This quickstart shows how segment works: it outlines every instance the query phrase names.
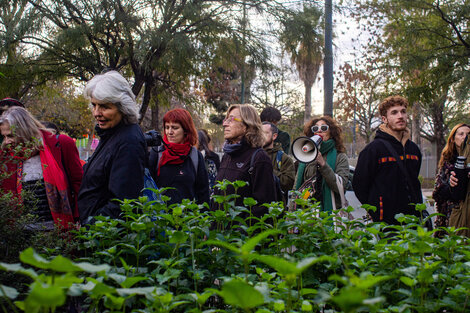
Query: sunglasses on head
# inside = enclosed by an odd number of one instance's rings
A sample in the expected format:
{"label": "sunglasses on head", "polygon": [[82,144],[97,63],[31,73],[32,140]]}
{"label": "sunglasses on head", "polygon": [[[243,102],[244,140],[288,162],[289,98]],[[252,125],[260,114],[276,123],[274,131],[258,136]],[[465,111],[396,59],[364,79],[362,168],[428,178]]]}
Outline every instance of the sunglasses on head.
{"label": "sunglasses on head", "polygon": [[321,126],[315,125],[311,127],[312,132],[316,133],[317,132],[320,130],[323,132],[324,132],[328,131],[329,127],[329,125],[325,125],[326,124],[322,125],[319,125]]}

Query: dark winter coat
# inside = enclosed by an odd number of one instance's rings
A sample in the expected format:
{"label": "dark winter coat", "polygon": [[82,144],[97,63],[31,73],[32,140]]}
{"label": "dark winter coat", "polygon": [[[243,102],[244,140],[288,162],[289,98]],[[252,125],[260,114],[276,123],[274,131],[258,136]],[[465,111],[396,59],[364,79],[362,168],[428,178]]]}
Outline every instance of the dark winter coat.
{"label": "dark winter coat", "polygon": [[78,198],[78,205],[82,224],[86,224],[92,222],[92,218],[98,215],[109,216],[113,218],[119,218],[121,211],[119,203],[112,199],[135,199],[139,197],[143,188],[144,182],[144,171],[146,159],[146,145],[144,137],[140,127],[136,124],[131,124],[127,125],[122,122],[115,127],[104,131],[96,126],[96,132],[100,137],[100,141],[96,150],[87,163],[84,168],[84,175]]}
{"label": "dark winter coat", "polygon": [[[221,181],[226,179],[232,182],[239,180],[248,182],[250,184],[238,189],[237,194],[242,197],[237,198],[235,205],[239,206],[243,206],[243,199],[247,197],[252,197],[259,203],[252,208],[253,215],[257,217],[261,217],[268,212],[267,208],[261,205],[265,203],[270,203],[276,200],[276,189],[273,176],[273,170],[269,156],[263,151],[258,151],[253,162],[254,166],[252,174],[248,172],[252,155],[258,148],[251,147],[242,139],[242,147],[238,150],[230,154],[226,153],[223,156],[216,180]],[[215,187],[215,195],[222,195],[224,192]],[[229,188],[226,194],[234,193],[233,188]],[[214,203],[212,209],[218,209],[218,204]],[[247,216],[243,216],[245,219]]]}
{"label": "dark winter coat", "polygon": [[[411,203],[422,203],[422,197],[420,181],[418,179],[422,158],[421,152],[416,144],[409,139],[409,131],[405,132],[404,139],[400,142],[393,136],[385,131],[388,129],[382,125],[378,131],[374,140],[366,146],[359,156],[353,180],[353,188],[357,197],[362,203],[371,205],[377,208],[376,212],[368,211],[375,222],[383,221],[389,224],[398,224],[394,217],[399,213],[420,216]],[[388,141],[396,152],[403,160],[404,167],[407,171],[411,181],[407,184],[406,180],[395,159],[380,139]]]}
{"label": "dark winter coat", "polygon": [[[448,161],[443,161],[443,166],[439,168],[438,174],[436,176],[435,186],[433,191],[432,196],[435,201],[435,206],[436,212],[442,215],[437,216],[434,222],[435,228],[442,227],[449,227],[449,219],[454,208],[458,209],[459,205],[459,201],[452,200],[451,193],[451,188],[449,182],[450,174],[454,169],[455,157],[454,160]],[[446,233],[445,231],[439,230],[434,233],[434,237],[443,237]]]}
{"label": "dark winter coat", "polygon": [[198,159],[197,164],[197,171],[194,167],[193,162],[188,154],[188,156],[182,164],[165,164],[160,167],[160,175],[157,175],[158,155],[159,152],[163,152],[164,146],[159,147],[153,147],[150,152],[149,163],[149,169],[154,180],[158,188],[171,187],[176,188],[165,191],[164,195],[172,198],[167,202],[168,204],[179,203],[184,199],[196,200],[199,205],[205,202],[209,203],[209,185],[207,173],[205,166],[204,158],[198,150],[197,155]]}

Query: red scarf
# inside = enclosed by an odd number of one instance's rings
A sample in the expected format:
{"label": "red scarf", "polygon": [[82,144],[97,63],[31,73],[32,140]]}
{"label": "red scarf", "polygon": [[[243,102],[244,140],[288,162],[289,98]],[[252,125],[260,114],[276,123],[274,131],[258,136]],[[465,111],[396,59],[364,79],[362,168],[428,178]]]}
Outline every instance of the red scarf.
{"label": "red scarf", "polygon": [[[69,199],[66,178],[52,154],[48,146],[44,142],[44,150],[40,150],[39,153],[48,202],[54,222],[63,229],[70,229],[74,226],[68,223],[74,223],[73,214]],[[19,198],[21,201],[22,183],[21,185],[23,162],[19,162],[17,166],[16,175],[16,190]],[[28,157],[19,156],[14,158],[22,161],[26,160]]]}
{"label": "red scarf", "polygon": [[188,156],[191,149],[191,146],[187,140],[183,144],[172,143],[168,142],[167,138],[165,133],[163,140],[166,148],[163,152],[159,164],[157,175],[158,177],[160,174],[160,169],[162,165],[169,164],[179,164],[183,163]]}

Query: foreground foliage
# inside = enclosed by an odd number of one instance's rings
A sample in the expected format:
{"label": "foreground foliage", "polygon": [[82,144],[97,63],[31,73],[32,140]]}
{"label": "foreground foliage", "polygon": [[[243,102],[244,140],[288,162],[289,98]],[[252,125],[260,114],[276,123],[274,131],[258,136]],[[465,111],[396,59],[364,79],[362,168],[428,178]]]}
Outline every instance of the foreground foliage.
{"label": "foreground foliage", "polygon": [[[0,269],[28,277],[31,281],[29,292],[22,294],[10,286],[0,285],[0,295],[6,300],[0,303],[2,311],[53,312],[70,305],[80,307],[85,312],[334,312],[443,312],[466,312],[470,286],[470,251],[463,238],[455,235],[455,229],[449,229],[449,236],[438,240],[413,217],[399,216],[404,226],[393,227],[384,233],[384,225],[345,220],[317,211],[317,204],[297,199],[300,211],[283,213],[279,204],[266,205],[271,213],[259,220],[254,218],[247,222],[238,217],[241,212],[248,211],[255,203],[253,199],[244,199],[245,207],[234,207],[234,194],[214,197],[222,210],[213,211],[188,201],[170,206],[156,202],[149,202],[144,198],[126,201],[122,204],[123,220],[115,220],[99,217],[97,223],[88,229],[82,228],[77,235],[80,257],[75,256],[73,261],[63,256],[41,255],[29,248],[20,254],[21,264],[0,263]],[[220,188],[225,188],[231,183],[223,182]],[[244,183],[234,182],[236,189]]]}

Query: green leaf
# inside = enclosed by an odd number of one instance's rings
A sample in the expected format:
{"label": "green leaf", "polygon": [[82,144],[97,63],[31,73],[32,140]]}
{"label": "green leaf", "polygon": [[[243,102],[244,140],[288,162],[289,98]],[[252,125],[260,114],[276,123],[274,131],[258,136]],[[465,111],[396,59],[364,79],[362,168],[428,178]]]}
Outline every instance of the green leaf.
{"label": "green leaf", "polygon": [[57,286],[53,285],[43,285],[39,282],[35,282],[31,284],[31,289],[28,296],[25,301],[26,311],[29,311],[29,308],[33,308],[39,306],[49,308],[58,307],[64,304],[66,299],[65,293],[63,289]]}
{"label": "green leaf", "polygon": [[227,249],[234,252],[238,254],[240,253],[240,250],[238,248],[231,244],[226,242],[215,240],[208,240],[202,243],[201,242],[201,246],[205,246],[210,245],[216,246]]}
{"label": "green leaf", "polygon": [[309,312],[313,310],[313,306],[312,305],[309,301],[305,300],[302,303],[301,310],[304,311],[309,311]]}
{"label": "green leaf", "polygon": [[24,263],[43,269],[48,269],[49,267],[49,263],[51,263],[39,255],[30,247],[20,253],[20,260]]}
{"label": "green leaf", "polygon": [[181,244],[187,241],[189,237],[187,234],[181,231],[175,231],[171,236],[169,242],[173,244]]}
{"label": "green leaf", "polygon": [[122,297],[127,297],[133,295],[148,295],[150,296],[156,289],[156,287],[139,287],[137,288],[120,288],[116,289],[116,292]]}
{"label": "green leaf", "polygon": [[49,268],[55,271],[60,272],[73,272],[82,271],[82,269],[74,264],[71,260],[60,255],[59,255],[53,259],[49,264]]}
{"label": "green leaf", "polygon": [[3,285],[0,285],[0,297],[6,297],[13,300],[14,299],[19,295],[19,292],[14,288]]}
{"label": "green leaf", "polygon": [[235,280],[231,280],[224,283],[222,290],[218,292],[220,296],[222,296],[226,304],[233,305],[243,309],[250,309],[263,304],[264,302],[264,298],[262,294],[252,286],[243,281]]}
{"label": "green leaf", "polygon": [[110,266],[106,264],[96,265],[86,262],[82,262],[74,264],[82,270],[88,273],[108,272],[110,270]]}
{"label": "green leaf", "polygon": [[253,237],[246,241],[246,242],[241,248],[242,255],[243,254],[247,254],[251,253],[259,242],[268,237],[272,235],[280,234],[281,232],[277,230],[267,230]]}
{"label": "green leaf", "polygon": [[274,310],[277,311],[284,311],[285,309],[285,303],[284,301],[279,299],[279,300],[274,301],[273,306]]}
{"label": "green leaf", "polygon": [[120,284],[122,288],[129,288],[131,287],[138,282],[150,279],[147,277],[142,277],[136,276],[134,277],[128,277],[125,281]]}
{"label": "green leaf", "polygon": [[400,277],[400,281],[401,281],[406,285],[410,287],[414,286],[416,284],[416,280],[413,279],[406,276],[402,276]]}
{"label": "green leaf", "polygon": [[251,197],[246,197],[248,198],[244,198],[243,203],[246,207],[251,207],[257,204],[257,201]]}

